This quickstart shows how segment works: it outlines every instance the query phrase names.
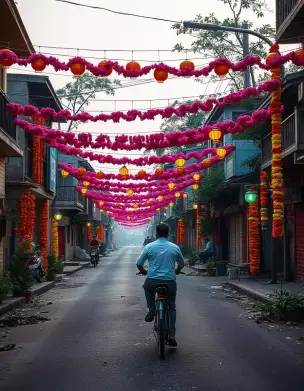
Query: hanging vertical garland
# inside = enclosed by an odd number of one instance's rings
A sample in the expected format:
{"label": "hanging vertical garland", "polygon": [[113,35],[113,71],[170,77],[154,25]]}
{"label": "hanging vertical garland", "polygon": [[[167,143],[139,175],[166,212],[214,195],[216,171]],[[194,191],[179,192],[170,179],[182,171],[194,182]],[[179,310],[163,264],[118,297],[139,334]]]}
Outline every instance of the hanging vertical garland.
{"label": "hanging vertical garland", "polygon": [[93,237],[92,232],[92,224],[89,223],[87,226],[87,239],[89,243],[91,241]]}
{"label": "hanging vertical garland", "polygon": [[261,227],[262,231],[267,229],[268,217],[268,196],[267,192],[268,186],[268,177],[266,172],[261,170],[260,175],[260,213]]}
{"label": "hanging vertical garland", "polygon": [[249,250],[250,273],[254,275],[260,270],[260,229],[259,206],[259,201],[257,195],[256,201],[249,204]]}
{"label": "hanging vertical garland", "polygon": [[183,219],[179,219],[178,221],[177,230],[177,244],[182,245],[184,244],[185,240],[185,231]]}
{"label": "hanging vertical garland", "polygon": [[96,229],[97,235],[97,239],[102,242],[104,242],[104,227],[103,225],[99,225],[101,226],[97,227],[97,231]]}
{"label": "hanging vertical garland", "polygon": [[57,258],[58,258],[59,254],[59,244],[58,229],[58,225],[57,221],[53,218],[51,221],[51,251],[53,255]]}
{"label": "hanging vertical garland", "polygon": [[[20,217],[19,226],[17,230],[19,242],[19,244],[26,240],[30,240],[31,243],[34,235],[35,225],[35,196],[27,189],[23,194],[20,199]],[[31,244],[29,249],[31,251]]]}
{"label": "hanging vertical garland", "polygon": [[196,210],[196,246],[197,248],[201,247],[202,243],[201,234],[200,235],[201,227],[200,209],[200,205],[199,204]]}
{"label": "hanging vertical garland", "polygon": [[[273,205],[272,232],[272,238],[282,238],[284,230],[284,189],[283,178],[282,155],[282,141],[281,132],[282,114],[280,110],[281,104],[282,83],[281,74],[281,68],[275,68],[271,70],[271,80],[278,80],[281,82],[277,89],[271,94],[271,103],[272,115],[271,119],[272,129],[272,159],[271,178],[271,182]],[[270,55],[267,57],[266,62],[277,55],[279,51],[279,46],[276,42],[270,49]]]}
{"label": "hanging vertical garland", "polygon": [[[45,147],[45,143],[41,141],[41,140],[40,136],[36,135],[32,135],[33,145],[33,180],[37,183],[41,185],[43,185],[44,180],[43,173],[43,160]],[[45,122],[45,119],[41,117],[36,116],[35,118],[34,116],[34,122],[37,126],[38,125],[44,126]]]}
{"label": "hanging vertical garland", "polygon": [[47,271],[48,267],[48,236],[49,218],[49,201],[44,199],[41,203],[40,214],[40,225],[39,240],[41,247],[41,251],[43,258],[43,266],[45,271]]}

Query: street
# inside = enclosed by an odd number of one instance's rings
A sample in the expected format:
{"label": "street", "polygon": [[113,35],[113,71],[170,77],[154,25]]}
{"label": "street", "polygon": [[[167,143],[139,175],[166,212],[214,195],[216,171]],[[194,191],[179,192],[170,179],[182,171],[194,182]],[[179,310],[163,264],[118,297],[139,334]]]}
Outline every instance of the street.
{"label": "street", "polygon": [[152,325],[144,322],[146,309],[142,287],[145,278],[136,276],[135,262],[141,247],[125,247],[102,259],[96,269],[85,269],[44,295],[46,299],[49,321],[10,329],[9,338],[16,346],[15,350],[0,353],[0,391],[83,391],[87,390],[118,391],[191,391],[298,391],[304,388],[304,347],[289,340],[279,333],[267,331],[255,322],[239,315],[245,311],[237,301],[227,300],[221,290],[213,288],[214,280],[208,277],[178,276],[177,323],[177,335],[178,349],[169,351],[165,361],[160,361],[152,331]]}

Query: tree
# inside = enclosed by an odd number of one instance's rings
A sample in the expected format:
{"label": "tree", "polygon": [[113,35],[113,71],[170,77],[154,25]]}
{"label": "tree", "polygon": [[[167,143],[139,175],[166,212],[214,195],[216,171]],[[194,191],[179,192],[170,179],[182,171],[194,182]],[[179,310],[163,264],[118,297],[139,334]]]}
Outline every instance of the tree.
{"label": "tree", "polygon": [[[104,92],[108,95],[114,95],[115,91],[114,86],[120,86],[121,84],[119,80],[112,81],[107,78],[98,78],[90,74],[85,73],[80,78],[74,78],[74,81],[67,83],[64,87],[57,90],[56,92],[64,107],[71,111],[72,114],[74,115],[84,111],[84,110],[89,104],[90,99],[94,99],[97,92]],[[68,128],[68,132],[79,126],[79,121],[70,121]]]}
{"label": "tree", "polygon": [[[243,57],[243,39],[242,34],[223,31],[218,31],[198,30],[184,27],[182,23],[176,23],[171,27],[176,30],[177,35],[189,35],[194,38],[190,48],[196,53],[200,53],[205,59],[212,58],[226,57],[233,61],[240,61]],[[250,12],[252,16],[261,19],[264,15],[264,11],[267,9],[265,0],[217,0],[228,8],[229,16],[221,20],[216,17],[214,13],[204,17],[199,13],[194,19],[195,22],[237,27],[243,27],[246,23],[249,29],[254,30],[266,36],[271,39],[274,38],[275,30],[271,25],[265,24],[259,27],[254,26],[252,22],[246,20],[244,14]],[[268,48],[264,41],[260,39],[254,40],[250,39],[249,48],[250,55],[258,55],[265,58],[268,52]],[[243,88],[243,77],[241,73],[231,73],[226,76],[230,81],[230,86],[231,90],[238,90]],[[177,43],[174,47],[173,51],[184,52],[187,51],[181,43]],[[252,85],[256,85],[256,76],[252,67],[250,73]],[[258,76],[259,80],[269,78],[269,74],[260,72]],[[213,81],[215,76],[210,76]]]}

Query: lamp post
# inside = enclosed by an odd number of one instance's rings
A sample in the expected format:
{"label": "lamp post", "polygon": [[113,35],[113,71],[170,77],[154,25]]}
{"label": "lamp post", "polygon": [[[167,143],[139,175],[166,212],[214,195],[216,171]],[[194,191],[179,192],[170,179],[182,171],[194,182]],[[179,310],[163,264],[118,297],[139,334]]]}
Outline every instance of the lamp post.
{"label": "lamp post", "polygon": [[54,215],[54,219],[57,221],[60,221],[61,220],[63,216],[61,212],[59,210],[57,211],[56,211]]}

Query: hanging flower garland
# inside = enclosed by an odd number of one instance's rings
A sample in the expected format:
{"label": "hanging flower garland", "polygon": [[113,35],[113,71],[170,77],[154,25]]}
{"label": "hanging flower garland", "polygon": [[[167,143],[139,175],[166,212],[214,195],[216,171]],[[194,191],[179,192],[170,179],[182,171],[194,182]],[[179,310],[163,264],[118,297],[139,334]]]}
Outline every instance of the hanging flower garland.
{"label": "hanging flower garland", "polygon": [[52,217],[51,224],[51,251],[52,253],[56,258],[57,259],[59,255],[59,246],[58,227],[58,222],[53,218]]}
{"label": "hanging flower garland", "polygon": [[201,209],[199,203],[196,210],[196,247],[199,248],[200,248],[202,244],[201,231]]}
{"label": "hanging flower garland", "polygon": [[272,92],[277,88],[278,82],[274,80],[264,82],[257,87],[250,87],[237,92],[233,92],[224,97],[221,101],[214,98],[208,98],[205,102],[197,101],[193,102],[191,105],[183,104],[177,107],[169,106],[163,109],[150,109],[146,111],[134,110],[130,110],[125,113],[119,111],[108,114],[102,113],[95,116],[87,112],[82,112],[74,115],[68,110],[63,109],[58,112],[51,108],[42,108],[40,111],[37,107],[30,105],[22,105],[14,103],[10,103],[7,105],[7,109],[13,116],[22,115],[27,117],[40,116],[49,119],[59,120],[63,118],[69,121],[77,121],[86,122],[90,121],[94,122],[101,121],[106,122],[111,120],[115,123],[118,123],[122,119],[128,122],[135,121],[136,119],[145,120],[153,120],[159,115],[164,119],[170,118],[174,115],[181,117],[183,117],[187,114],[195,114],[201,111],[211,112],[215,106],[219,108],[223,107],[228,103],[238,104],[242,99],[248,99],[252,97],[256,97],[262,92]]}
{"label": "hanging flower garland", "polygon": [[98,226],[96,231],[97,235],[97,239],[102,242],[104,242],[105,236],[104,227],[105,226],[102,225]]}
{"label": "hanging flower garland", "polygon": [[87,225],[87,239],[89,243],[93,238],[92,229],[92,225],[93,224],[89,223]]}
{"label": "hanging flower garland", "polygon": [[[284,233],[284,189],[283,178],[282,155],[282,138],[281,131],[282,115],[280,110],[281,102],[282,84],[281,73],[281,69],[277,67],[274,68],[271,66],[271,79],[280,81],[280,85],[271,95],[271,104],[272,116],[271,120],[272,126],[272,156],[271,179],[271,183],[273,204],[272,235],[273,238],[282,238]],[[274,58],[278,57],[279,46],[276,42],[270,49],[270,54],[265,61],[270,64],[271,64]]]}
{"label": "hanging flower garland", "polygon": [[268,229],[267,228],[268,222],[268,196],[267,192],[268,186],[268,177],[266,171],[261,171],[260,174],[260,202],[261,206],[260,211],[261,229],[264,230]]}
{"label": "hanging flower garland", "polygon": [[41,203],[40,214],[40,223],[39,240],[41,247],[41,251],[43,258],[43,267],[46,272],[48,268],[48,241],[49,233],[48,229],[49,225],[49,201],[44,199]]}
{"label": "hanging flower garland", "polygon": [[[20,199],[20,213],[19,226],[17,230],[19,242],[19,244],[28,239],[31,243],[33,239],[35,226],[35,196],[27,189],[23,194]],[[29,249],[31,251],[31,244]]]}
{"label": "hanging flower garland", "polygon": [[[43,147],[43,143],[40,136],[36,134],[33,134],[33,180],[37,183],[41,185],[43,184],[43,151],[44,153]],[[35,124],[39,126],[44,126],[45,123],[45,119],[41,117],[35,116],[33,119]]]}
{"label": "hanging flower garland", "polygon": [[260,227],[259,210],[259,206],[258,195],[255,202],[249,204],[249,215],[248,219],[249,225],[249,253],[250,273],[254,275],[259,272],[260,268]]}

